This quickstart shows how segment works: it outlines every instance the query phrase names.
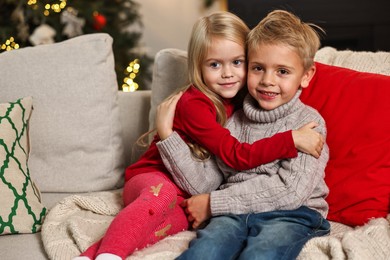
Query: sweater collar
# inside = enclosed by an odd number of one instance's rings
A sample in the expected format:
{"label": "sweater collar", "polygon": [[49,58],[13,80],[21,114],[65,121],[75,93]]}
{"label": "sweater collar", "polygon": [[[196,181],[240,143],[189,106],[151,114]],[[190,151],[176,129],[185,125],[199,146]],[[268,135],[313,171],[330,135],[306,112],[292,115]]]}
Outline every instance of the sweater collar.
{"label": "sweater collar", "polygon": [[302,91],[303,90],[299,89],[294,97],[287,103],[272,110],[265,110],[259,107],[258,102],[249,94],[245,97],[243,105],[243,109],[244,113],[247,117],[249,119],[256,122],[263,123],[271,123],[276,121],[281,118],[285,117],[290,114],[299,109],[304,104],[300,101],[299,97]]}

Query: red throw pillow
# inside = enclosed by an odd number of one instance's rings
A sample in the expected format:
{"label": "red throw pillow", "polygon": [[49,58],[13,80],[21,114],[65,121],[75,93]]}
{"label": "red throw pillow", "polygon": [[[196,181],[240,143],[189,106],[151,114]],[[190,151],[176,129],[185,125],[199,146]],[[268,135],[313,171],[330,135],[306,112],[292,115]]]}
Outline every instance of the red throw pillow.
{"label": "red throw pillow", "polygon": [[327,200],[329,207],[328,219],[353,226],[365,224],[370,218],[384,217],[389,213],[390,203],[390,77],[377,74],[359,72],[339,67],[316,63],[317,69],[316,73],[308,88],[304,89],[301,98],[303,102],[317,109],[325,119],[328,131],[327,140],[330,150],[330,159],[327,166],[325,180],[330,190]]}

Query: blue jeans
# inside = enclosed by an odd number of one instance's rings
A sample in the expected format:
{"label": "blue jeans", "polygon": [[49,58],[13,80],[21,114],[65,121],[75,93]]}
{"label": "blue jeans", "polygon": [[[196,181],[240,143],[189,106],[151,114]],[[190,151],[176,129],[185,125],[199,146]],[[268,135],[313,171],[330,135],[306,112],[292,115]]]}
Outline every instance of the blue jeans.
{"label": "blue jeans", "polygon": [[303,206],[295,210],[286,210],[267,212],[255,214],[229,215],[213,217],[205,228],[197,231],[197,238],[191,241],[189,248],[181,255],[177,259],[181,260],[186,259],[203,260],[207,259],[214,260],[219,259],[223,260],[234,259],[263,259],[268,260],[275,259],[279,260],[284,259],[295,259],[298,255],[306,242],[311,238],[328,234],[330,230],[330,223],[318,212]]}

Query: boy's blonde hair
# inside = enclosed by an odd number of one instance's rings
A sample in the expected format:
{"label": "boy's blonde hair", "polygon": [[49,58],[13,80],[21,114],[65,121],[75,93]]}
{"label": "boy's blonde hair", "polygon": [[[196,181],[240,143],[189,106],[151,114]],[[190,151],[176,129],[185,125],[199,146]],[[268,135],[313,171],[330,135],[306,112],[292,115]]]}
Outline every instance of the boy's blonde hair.
{"label": "boy's blonde hair", "polygon": [[302,22],[298,17],[291,13],[283,10],[276,10],[271,12],[263,19],[259,23],[248,35],[248,50],[256,50],[260,44],[285,44],[293,47],[302,60],[305,70],[309,69],[314,63],[314,57],[320,46],[320,40],[319,35],[314,28],[316,28],[322,32],[324,31],[314,24]]}

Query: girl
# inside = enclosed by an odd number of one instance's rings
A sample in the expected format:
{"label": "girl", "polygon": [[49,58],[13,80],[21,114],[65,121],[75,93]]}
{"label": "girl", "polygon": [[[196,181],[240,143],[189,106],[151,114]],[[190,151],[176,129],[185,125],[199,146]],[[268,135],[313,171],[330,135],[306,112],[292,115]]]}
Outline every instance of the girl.
{"label": "girl", "polygon": [[[226,12],[220,12],[201,18],[194,26],[188,49],[189,57],[189,72],[192,85],[188,87],[179,102],[173,128],[190,146],[195,156],[202,160],[214,154],[236,169],[249,169],[264,163],[270,162],[278,158],[290,158],[298,156],[296,148],[314,152],[317,146],[321,146],[322,137],[308,126],[297,131],[290,131],[279,134],[267,139],[257,141],[252,145],[241,143],[231,136],[228,130],[222,127],[227,119],[235,109],[234,105],[242,102],[233,100],[240,90],[245,90],[244,86],[246,82],[246,56],[245,41],[249,30],[243,21],[233,14]],[[175,184],[169,172],[165,167],[157,148],[156,143],[161,139],[156,135],[150,146],[143,156],[138,161],[127,168],[125,174],[125,185],[123,191],[124,208],[115,218],[107,230],[103,238],[85,251],[79,259],[124,259],[136,250],[155,243],[163,238],[189,228],[185,213],[179,204],[190,195]]]}

